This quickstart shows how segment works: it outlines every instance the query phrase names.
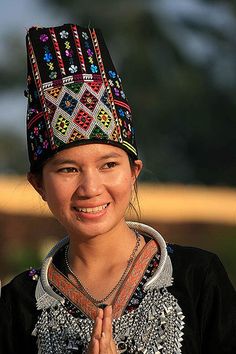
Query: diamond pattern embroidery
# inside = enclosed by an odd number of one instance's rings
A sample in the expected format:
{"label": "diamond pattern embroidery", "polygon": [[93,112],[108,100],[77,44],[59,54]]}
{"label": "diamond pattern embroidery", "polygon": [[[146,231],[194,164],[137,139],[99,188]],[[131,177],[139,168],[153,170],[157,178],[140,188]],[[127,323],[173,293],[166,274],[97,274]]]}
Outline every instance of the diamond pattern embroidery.
{"label": "diamond pattern embroidery", "polygon": [[108,128],[112,120],[112,119],[107,112],[103,109],[101,109],[97,117],[98,121],[99,119],[103,125],[107,128]]}
{"label": "diamond pattern embroidery", "polygon": [[104,132],[103,131],[99,126],[95,125],[95,126],[90,135],[90,139],[108,139],[108,135]]}
{"label": "diamond pattern embroidery", "polygon": [[83,83],[70,83],[72,84],[68,84],[67,87],[68,88],[73,92],[76,94],[78,94],[80,92],[81,88],[83,85]]}
{"label": "diamond pattern embroidery", "polygon": [[75,108],[78,101],[72,97],[72,96],[67,93],[65,93],[60,103],[59,107],[61,108],[71,116]]}
{"label": "diamond pattern embroidery", "polygon": [[84,136],[75,129],[74,129],[70,137],[68,142],[70,143],[78,140],[85,139],[86,137]]}
{"label": "diamond pattern embroidery", "polygon": [[93,122],[93,117],[92,117],[84,111],[85,110],[80,109],[77,115],[73,121],[79,126],[83,129],[86,130],[90,127],[92,120]]}
{"label": "diamond pattern embroidery", "polygon": [[62,88],[63,87],[54,87],[50,89],[47,91],[47,93],[56,98],[57,98]]}
{"label": "diamond pattern embroidery", "polygon": [[98,99],[91,93],[87,90],[86,89],[80,100],[89,110],[93,111],[98,101]]}
{"label": "diamond pattern embroidery", "polygon": [[99,92],[101,87],[102,87],[102,82],[89,82],[88,85],[92,88],[94,92],[98,93]]}
{"label": "diamond pattern embroidery", "polygon": [[61,115],[59,115],[59,116],[56,123],[55,127],[61,134],[66,135],[67,130],[69,126],[70,122],[65,118]]}

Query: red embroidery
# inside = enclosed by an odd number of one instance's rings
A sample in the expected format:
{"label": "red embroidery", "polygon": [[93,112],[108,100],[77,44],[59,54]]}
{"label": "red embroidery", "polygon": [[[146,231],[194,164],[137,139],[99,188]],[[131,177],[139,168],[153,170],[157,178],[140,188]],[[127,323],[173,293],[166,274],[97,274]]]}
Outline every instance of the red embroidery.
{"label": "red embroidery", "polygon": [[[158,251],[158,247],[155,241],[151,239],[145,246],[136,259],[126,278],[122,287],[119,291],[114,300],[113,305],[113,317],[116,318],[120,317],[125,309],[132,295],[136,289],[142,278],[148,266],[150,261],[157,252]],[[69,279],[64,276],[53,264],[51,264],[48,271],[48,279],[61,293],[84,313],[89,317],[94,320],[96,317],[97,311],[97,307],[89,300],[86,297],[75,285],[71,283]]]}
{"label": "red embroidery", "polygon": [[118,293],[115,299],[113,307],[113,314],[114,318],[120,317],[125,309],[132,295],[136,289],[142,278],[149,263],[152,258],[157,252],[158,249],[155,241],[151,239],[147,244],[143,250],[138,256],[133,266],[129,272],[123,286]]}

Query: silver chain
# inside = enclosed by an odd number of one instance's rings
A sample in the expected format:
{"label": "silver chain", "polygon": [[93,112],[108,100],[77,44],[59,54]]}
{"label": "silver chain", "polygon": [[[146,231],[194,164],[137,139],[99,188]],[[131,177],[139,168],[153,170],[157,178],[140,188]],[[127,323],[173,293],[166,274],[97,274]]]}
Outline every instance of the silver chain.
{"label": "silver chain", "polygon": [[136,231],[136,244],[131,254],[127,263],[127,265],[121,277],[117,283],[108,294],[104,298],[100,299],[100,300],[91,295],[90,293],[81,282],[78,276],[74,273],[69,264],[68,255],[69,244],[65,249],[65,262],[67,267],[69,271],[74,277],[81,288],[84,295],[88,298],[97,306],[104,303],[122,284],[134,259],[140,245],[141,241],[141,236]]}

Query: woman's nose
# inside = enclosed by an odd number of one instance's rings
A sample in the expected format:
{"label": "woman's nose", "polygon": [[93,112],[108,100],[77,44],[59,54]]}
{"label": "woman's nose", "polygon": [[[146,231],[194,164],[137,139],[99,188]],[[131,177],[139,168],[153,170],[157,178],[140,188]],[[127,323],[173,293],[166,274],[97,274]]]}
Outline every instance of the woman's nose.
{"label": "woman's nose", "polygon": [[87,198],[91,198],[100,195],[103,191],[104,186],[101,180],[101,177],[97,171],[91,171],[82,172],[78,187],[77,188],[76,193],[78,197]]}

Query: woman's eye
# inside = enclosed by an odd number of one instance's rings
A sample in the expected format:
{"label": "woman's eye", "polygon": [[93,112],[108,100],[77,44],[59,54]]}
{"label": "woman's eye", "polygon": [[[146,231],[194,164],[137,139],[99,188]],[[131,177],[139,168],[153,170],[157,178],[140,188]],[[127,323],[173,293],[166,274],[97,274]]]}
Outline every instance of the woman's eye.
{"label": "woman's eye", "polygon": [[59,172],[64,173],[76,173],[78,171],[77,168],[71,167],[66,167],[59,169]]}
{"label": "woman's eye", "polygon": [[109,162],[105,164],[104,167],[105,169],[109,169],[115,167],[117,164],[114,162]]}

